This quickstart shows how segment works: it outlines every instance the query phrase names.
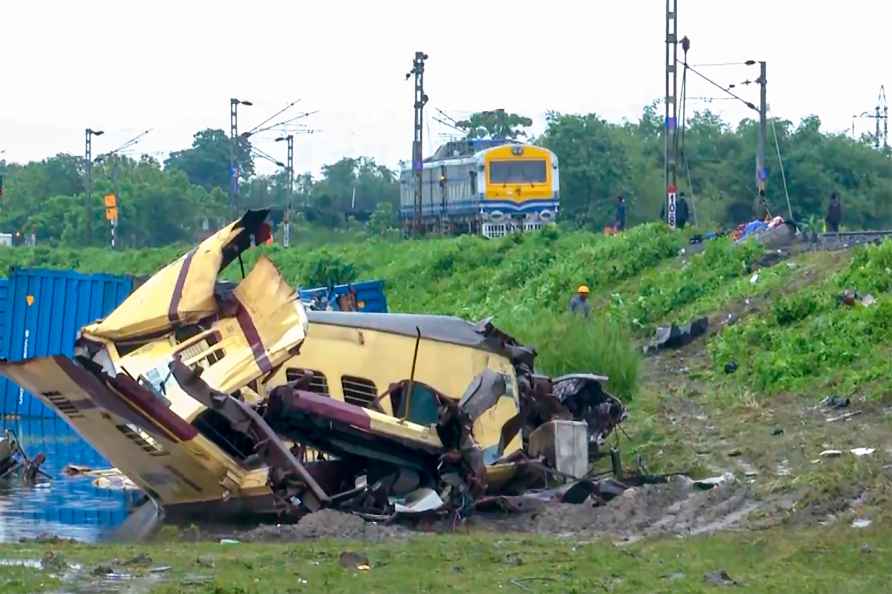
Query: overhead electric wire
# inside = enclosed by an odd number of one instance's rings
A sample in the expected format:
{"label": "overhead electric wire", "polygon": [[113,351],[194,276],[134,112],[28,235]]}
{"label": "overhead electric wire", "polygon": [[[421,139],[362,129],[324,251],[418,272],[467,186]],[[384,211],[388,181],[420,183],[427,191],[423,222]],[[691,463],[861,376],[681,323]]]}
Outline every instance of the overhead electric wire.
{"label": "overhead electric wire", "polygon": [[447,119],[451,121],[453,125],[454,124],[457,125],[458,121],[456,120],[448,114],[441,109],[435,107],[434,109]]}
{"label": "overhead electric wire", "polygon": [[699,72],[694,68],[689,66],[686,62],[682,61],[681,63],[692,72],[704,80],[742,103],[755,111],[759,111],[757,107],[751,102],[747,101],[727,88],[721,85],[710,78]]}
{"label": "overhead electric wire", "polygon": [[256,155],[263,159],[267,160],[275,164],[280,167],[285,167],[285,165],[280,161],[271,156],[260,149],[252,146],[251,151]]}
{"label": "overhead electric wire", "polygon": [[432,119],[437,122],[454,130],[463,134],[466,132],[466,131],[437,117],[433,115]]}
{"label": "overhead electric wire", "polygon": [[293,101],[280,110],[258,124],[253,128],[247,131],[246,134],[250,135],[256,132],[259,128],[263,126],[273,119],[277,117],[301,101],[301,98]]}
{"label": "overhead electric wire", "polygon": [[788,213],[791,221],[793,220],[793,216],[790,198],[787,185],[783,161],[781,155],[774,119],[772,119],[771,123],[777,155],[780,167],[783,185],[788,209]]}
{"label": "overhead electric wire", "polygon": [[713,67],[736,66],[741,66],[750,65],[745,62],[725,62],[723,63],[708,63],[698,64],[690,66],[691,68],[696,67]]}
{"label": "overhead electric wire", "polygon": [[142,132],[136,136],[130,139],[115,149],[102,154],[97,156],[96,160],[114,155],[115,154],[137,144],[140,139],[149,133],[153,129],[147,129]]}
{"label": "overhead electric wire", "polygon": [[247,137],[262,133],[282,126],[285,126],[298,120],[303,119],[318,112],[318,110],[310,112],[304,112],[286,120],[281,121],[262,128],[256,128],[251,131],[243,133],[242,136]]}

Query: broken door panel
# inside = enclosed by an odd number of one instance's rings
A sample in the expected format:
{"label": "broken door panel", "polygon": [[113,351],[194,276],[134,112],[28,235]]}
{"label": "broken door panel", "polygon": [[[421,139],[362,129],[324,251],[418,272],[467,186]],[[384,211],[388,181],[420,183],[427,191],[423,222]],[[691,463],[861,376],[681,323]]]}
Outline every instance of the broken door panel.
{"label": "broken door panel", "polygon": [[85,331],[93,336],[115,340],[156,335],[166,332],[176,325],[194,323],[217,312],[214,290],[218,273],[251,244],[251,238],[257,231],[268,211],[249,211],[246,215],[201,242],[198,246],[158,272],[136,290],[117,308],[101,322],[85,327]]}

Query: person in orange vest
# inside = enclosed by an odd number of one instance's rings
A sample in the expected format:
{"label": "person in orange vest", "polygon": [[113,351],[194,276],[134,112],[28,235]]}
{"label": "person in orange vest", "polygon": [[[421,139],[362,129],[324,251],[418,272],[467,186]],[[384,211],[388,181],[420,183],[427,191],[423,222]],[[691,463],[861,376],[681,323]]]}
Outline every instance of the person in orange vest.
{"label": "person in orange vest", "polygon": [[588,300],[590,292],[590,289],[585,285],[580,285],[577,290],[576,294],[571,299],[569,305],[569,311],[574,314],[581,315],[584,317],[589,317],[591,313],[591,305]]}

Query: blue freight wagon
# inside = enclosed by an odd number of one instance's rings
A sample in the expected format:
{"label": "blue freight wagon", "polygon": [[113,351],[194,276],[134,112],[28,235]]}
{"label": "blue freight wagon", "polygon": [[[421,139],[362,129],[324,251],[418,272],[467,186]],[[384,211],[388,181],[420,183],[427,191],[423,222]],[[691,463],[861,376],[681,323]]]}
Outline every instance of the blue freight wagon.
{"label": "blue freight wagon", "polygon": [[[73,356],[74,342],[81,327],[105,316],[118,306],[133,290],[133,278],[103,274],[82,274],[75,271],[13,268],[5,282],[5,298],[0,301],[0,356],[13,362],[32,357],[58,355]],[[0,376],[0,415],[39,418],[53,418],[56,414],[40,401],[6,378]],[[4,291],[0,286],[0,298]]]}
{"label": "blue freight wagon", "polygon": [[333,310],[341,310],[346,309],[341,305],[355,300],[355,311],[371,313],[388,313],[388,307],[384,289],[384,282],[379,280],[354,283],[311,289],[300,289],[300,299],[312,307],[320,309],[326,309],[330,306]]}

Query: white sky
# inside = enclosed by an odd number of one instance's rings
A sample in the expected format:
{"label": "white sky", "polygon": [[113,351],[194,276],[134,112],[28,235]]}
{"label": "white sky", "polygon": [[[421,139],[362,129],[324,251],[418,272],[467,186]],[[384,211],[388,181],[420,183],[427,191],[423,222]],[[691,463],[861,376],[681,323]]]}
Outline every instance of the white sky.
{"label": "white sky", "polygon": [[[440,143],[448,129],[430,120],[437,106],[458,119],[474,111],[500,107],[534,117],[539,132],[548,109],[569,113],[596,112],[611,121],[638,118],[642,107],[663,94],[665,2],[661,0],[446,1],[270,1],[9,0],[2,5],[0,37],[0,158],[20,162],[39,159],[61,152],[82,154],[84,128],[104,129],[107,134],[94,140],[94,155],[116,147],[145,128],[154,129],[135,151],[162,158],[170,151],[188,147],[195,130],[211,127],[228,130],[229,97],[249,98],[255,105],[240,110],[240,129],[245,131],[295,98],[303,100],[293,111],[320,110],[306,123],[321,132],[296,137],[295,171],[313,171],[343,156],[369,155],[392,168],[409,155],[412,135],[412,83],[403,79],[417,48],[428,53],[426,89],[428,93],[426,153]],[[692,39],[691,64],[767,59],[771,113],[797,121],[806,114],[819,114],[828,129],[842,131],[851,128],[853,114],[874,108],[880,84],[891,83],[888,33],[892,24],[892,3],[887,0],[679,0],[679,33]],[[757,77],[756,67],[702,69],[725,84]],[[710,105],[735,123],[748,112],[721,100]],[[284,161],[284,145],[272,142],[273,134],[257,145]],[[717,96],[716,92],[691,77],[689,96]],[[754,102],[758,97],[755,86],[741,91]],[[873,125],[865,118],[857,124],[859,134]],[[258,162],[259,170],[269,173],[275,166]],[[706,106],[692,101],[689,108]]]}

